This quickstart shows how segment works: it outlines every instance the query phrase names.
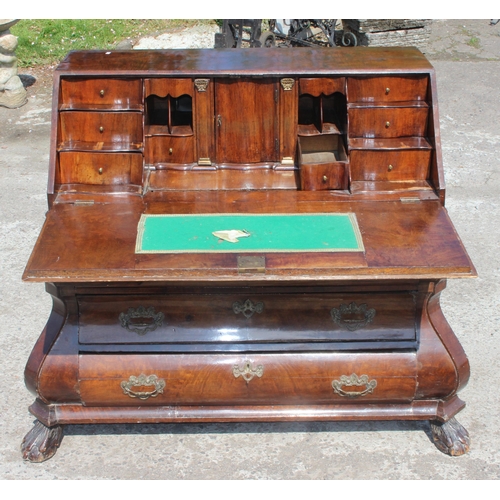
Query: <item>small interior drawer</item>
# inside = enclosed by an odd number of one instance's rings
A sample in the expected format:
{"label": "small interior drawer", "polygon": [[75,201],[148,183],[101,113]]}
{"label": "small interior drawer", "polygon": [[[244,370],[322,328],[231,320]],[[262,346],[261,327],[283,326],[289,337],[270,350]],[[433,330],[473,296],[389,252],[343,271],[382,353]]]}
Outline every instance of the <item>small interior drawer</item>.
{"label": "small interior drawer", "polygon": [[428,107],[350,107],[348,111],[348,133],[349,137],[384,138],[409,137],[422,137],[426,135],[428,119]]}
{"label": "small interior drawer", "polygon": [[348,161],[342,138],[338,135],[320,135],[318,136],[311,136],[299,137],[299,162],[301,185],[301,190],[331,190],[348,189],[348,173],[347,171]]}
{"label": "small interior drawer", "polygon": [[66,111],[60,113],[60,138],[59,149],[89,149],[96,150],[110,148],[124,150],[136,150],[142,147],[143,137],[142,114],[137,112],[106,112]]}
{"label": "small interior drawer", "polygon": [[176,164],[189,164],[194,162],[194,136],[179,137],[159,135],[145,138],[145,164],[171,163]]}
{"label": "small interior drawer", "polygon": [[349,102],[382,103],[387,103],[405,101],[426,101],[428,94],[428,75],[422,75],[382,76],[379,75],[369,77],[365,76],[347,78],[347,93]]}
{"label": "small interior drawer", "polygon": [[379,150],[351,150],[350,159],[351,181],[394,181],[417,180],[424,180],[428,179],[429,175],[432,151],[429,149],[421,149],[417,150]]}
{"label": "small interior drawer", "polygon": [[100,109],[123,110],[143,110],[142,85],[142,79],[101,78],[91,79],[83,78],[62,78],[60,87],[61,91],[60,109]]}
{"label": "small interior drawer", "polygon": [[88,152],[59,152],[59,164],[58,183],[65,184],[81,184],[100,185],[123,184],[131,184],[140,185],[142,181],[142,155],[139,153],[110,153]]}

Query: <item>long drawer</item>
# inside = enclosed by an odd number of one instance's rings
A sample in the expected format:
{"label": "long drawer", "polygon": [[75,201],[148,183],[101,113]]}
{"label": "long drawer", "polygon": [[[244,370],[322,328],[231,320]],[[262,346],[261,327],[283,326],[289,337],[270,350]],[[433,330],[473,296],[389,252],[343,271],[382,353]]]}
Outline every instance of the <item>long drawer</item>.
{"label": "long drawer", "polygon": [[244,293],[145,295],[80,296],[78,301],[79,313],[79,344],[99,344],[101,350],[113,345],[168,344],[174,350],[180,350],[179,345],[189,345],[191,351],[196,344],[213,346],[218,350],[235,350],[249,348],[253,345],[260,345],[259,349],[272,349],[273,344],[323,347],[327,344],[343,343],[343,348],[352,348],[365,342],[371,343],[380,348],[395,346],[402,342],[407,347],[417,340],[417,312],[419,307],[415,294],[408,292],[355,293],[277,294],[254,293],[250,290]]}
{"label": "long drawer", "polygon": [[408,352],[394,353],[337,353],[293,354],[145,355],[81,355],[79,363],[79,390],[82,402],[87,406],[98,405],[120,406],[194,404],[222,404],[226,405],[245,404],[297,404],[392,401],[396,402],[409,401],[414,397],[416,389],[416,354]]}

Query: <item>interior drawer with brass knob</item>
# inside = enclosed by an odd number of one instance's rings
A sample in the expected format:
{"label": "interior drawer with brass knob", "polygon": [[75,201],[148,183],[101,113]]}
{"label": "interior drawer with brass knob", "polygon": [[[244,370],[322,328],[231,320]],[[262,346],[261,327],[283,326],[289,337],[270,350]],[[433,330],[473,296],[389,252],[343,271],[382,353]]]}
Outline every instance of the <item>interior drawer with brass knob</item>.
{"label": "interior drawer with brass knob", "polygon": [[142,96],[143,92],[141,79],[111,78],[62,78],[60,87],[61,91],[60,110],[98,110],[102,109],[117,110],[143,110],[143,100]]}
{"label": "interior drawer with brass knob", "polygon": [[153,165],[158,164],[190,164],[194,162],[194,136],[179,137],[173,136],[160,136],[145,137],[145,163]]}
{"label": "interior drawer with brass knob", "polygon": [[350,156],[351,181],[394,181],[417,180],[426,180],[429,175],[431,162],[432,150],[430,149],[396,150],[371,150],[351,149]]}
{"label": "interior drawer with brass knob", "polygon": [[59,113],[60,127],[58,150],[88,150],[97,151],[101,150],[118,151],[137,151],[143,148],[143,139],[142,114],[138,112],[106,112],[67,111]]}
{"label": "interior drawer with brass knob", "polygon": [[316,353],[250,354],[246,353],[174,355],[170,354],[118,355],[103,354],[99,355],[82,354],[79,361],[79,392],[84,405],[135,406],[139,405],[156,406],[182,404],[275,404],[278,399],[280,404],[318,404],[391,401],[396,402],[410,401],[414,396],[417,385],[416,352],[380,353],[376,357],[369,353],[359,353],[355,356],[345,353]]}
{"label": "interior drawer with brass knob", "polygon": [[390,103],[406,101],[427,101],[429,83],[427,75],[414,75],[386,76],[376,75],[370,76],[349,77],[347,80],[347,94],[349,102],[368,103],[375,104]]}
{"label": "interior drawer with brass knob", "polygon": [[425,102],[421,105],[412,107],[370,107],[353,105],[349,105],[348,116],[348,137],[385,138],[410,137],[422,137],[426,135],[429,109]]}
{"label": "interior drawer with brass knob", "polygon": [[74,184],[107,185],[117,184],[122,185],[126,184],[141,185],[142,181],[142,155],[137,153],[61,152],[60,151],[58,165],[58,183],[63,184]]}
{"label": "interior drawer with brass knob", "polygon": [[299,137],[298,143],[299,153],[299,162],[301,190],[344,190],[348,189],[348,167],[349,163],[341,135],[324,135],[304,137]]}

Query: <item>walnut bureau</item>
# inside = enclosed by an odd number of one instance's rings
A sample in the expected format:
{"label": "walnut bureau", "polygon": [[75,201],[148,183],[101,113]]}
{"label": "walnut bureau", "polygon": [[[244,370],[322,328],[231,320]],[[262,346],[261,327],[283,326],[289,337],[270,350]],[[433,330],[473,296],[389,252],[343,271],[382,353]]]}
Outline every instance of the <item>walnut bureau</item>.
{"label": "walnut bureau", "polygon": [[22,443],[23,458],[38,462],[49,458],[57,451],[65,424],[110,423],[360,420],[429,420],[436,446],[445,453],[459,456],[469,450],[469,435],[454,417],[465,406],[456,394],[468,382],[469,366],[466,355],[442,313],[439,300],[448,278],[476,277],[476,272],[446,212],[435,71],[417,48],[230,49],[70,53],[55,70],[48,189],[48,215],[22,278],[44,283],[53,300],[53,309],[25,369],[26,385],[36,398],[29,411],[38,419]]}

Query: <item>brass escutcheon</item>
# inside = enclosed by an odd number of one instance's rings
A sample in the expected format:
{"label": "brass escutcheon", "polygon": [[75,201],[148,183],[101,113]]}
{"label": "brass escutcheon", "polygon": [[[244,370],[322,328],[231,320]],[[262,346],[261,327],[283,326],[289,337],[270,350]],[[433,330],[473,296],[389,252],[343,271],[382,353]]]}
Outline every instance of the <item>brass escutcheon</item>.
{"label": "brass escutcheon", "polygon": [[243,303],[238,301],[233,303],[232,307],[235,314],[242,313],[246,318],[250,318],[256,312],[260,314],[264,310],[264,305],[261,301],[254,304],[249,298]]}
{"label": "brass escutcheon", "polygon": [[284,78],[280,81],[284,91],[291,91],[293,87],[295,82],[293,78]]}
{"label": "brass escutcheon", "polygon": [[[166,384],[164,379],[160,379],[155,375],[147,376],[141,373],[138,377],[134,376],[129,377],[128,381],[122,381],[120,385],[125,395],[127,395],[132,398],[137,398],[141,400],[145,400],[151,397],[156,397],[160,394],[162,394]],[[132,387],[145,387],[148,386],[153,386],[153,390],[147,391],[134,391]]]}
{"label": "brass escutcheon", "polygon": [[[349,398],[354,398],[361,397],[373,392],[377,384],[376,379],[369,380],[368,375],[363,375],[359,378],[354,372],[351,376],[342,375],[339,380],[332,380],[332,386],[335,392],[341,396]],[[346,391],[341,388],[344,387],[351,387],[353,386],[360,387],[365,386],[365,389],[361,391]]]}
{"label": "brass escutcheon", "polygon": [[129,308],[127,313],[122,312],[119,316],[120,323],[122,327],[129,331],[136,333],[141,336],[146,334],[147,332],[156,330],[160,326],[162,326],[164,318],[164,314],[161,312],[156,313],[154,307],[148,307],[140,306],[137,308]]}
{"label": "brass escutcheon", "polygon": [[361,304],[359,307],[355,302],[351,302],[349,305],[341,304],[339,308],[335,308],[331,309],[330,313],[333,321],[340,326],[350,331],[354,331],[362,328],[373,321],[376,314],[376,310],[372,308],[368,309],[367,304]]}
{"label": "brass escutcheon", "polygon": [[250,381],[256,376],[260,378],[263,374],[264,369],[263,365],[259,365],[253,369],[251,366],[250,361],[247,361],[242,369],[236,364],[233,368],[233,374],[236,379],[240,376],[248,383]]}
{"label": "brass escutcheon", "polygon": [[207,91],[210,79],[195,79],[194,82],[195,88],[196,88],[198,92],[203,92]]}

